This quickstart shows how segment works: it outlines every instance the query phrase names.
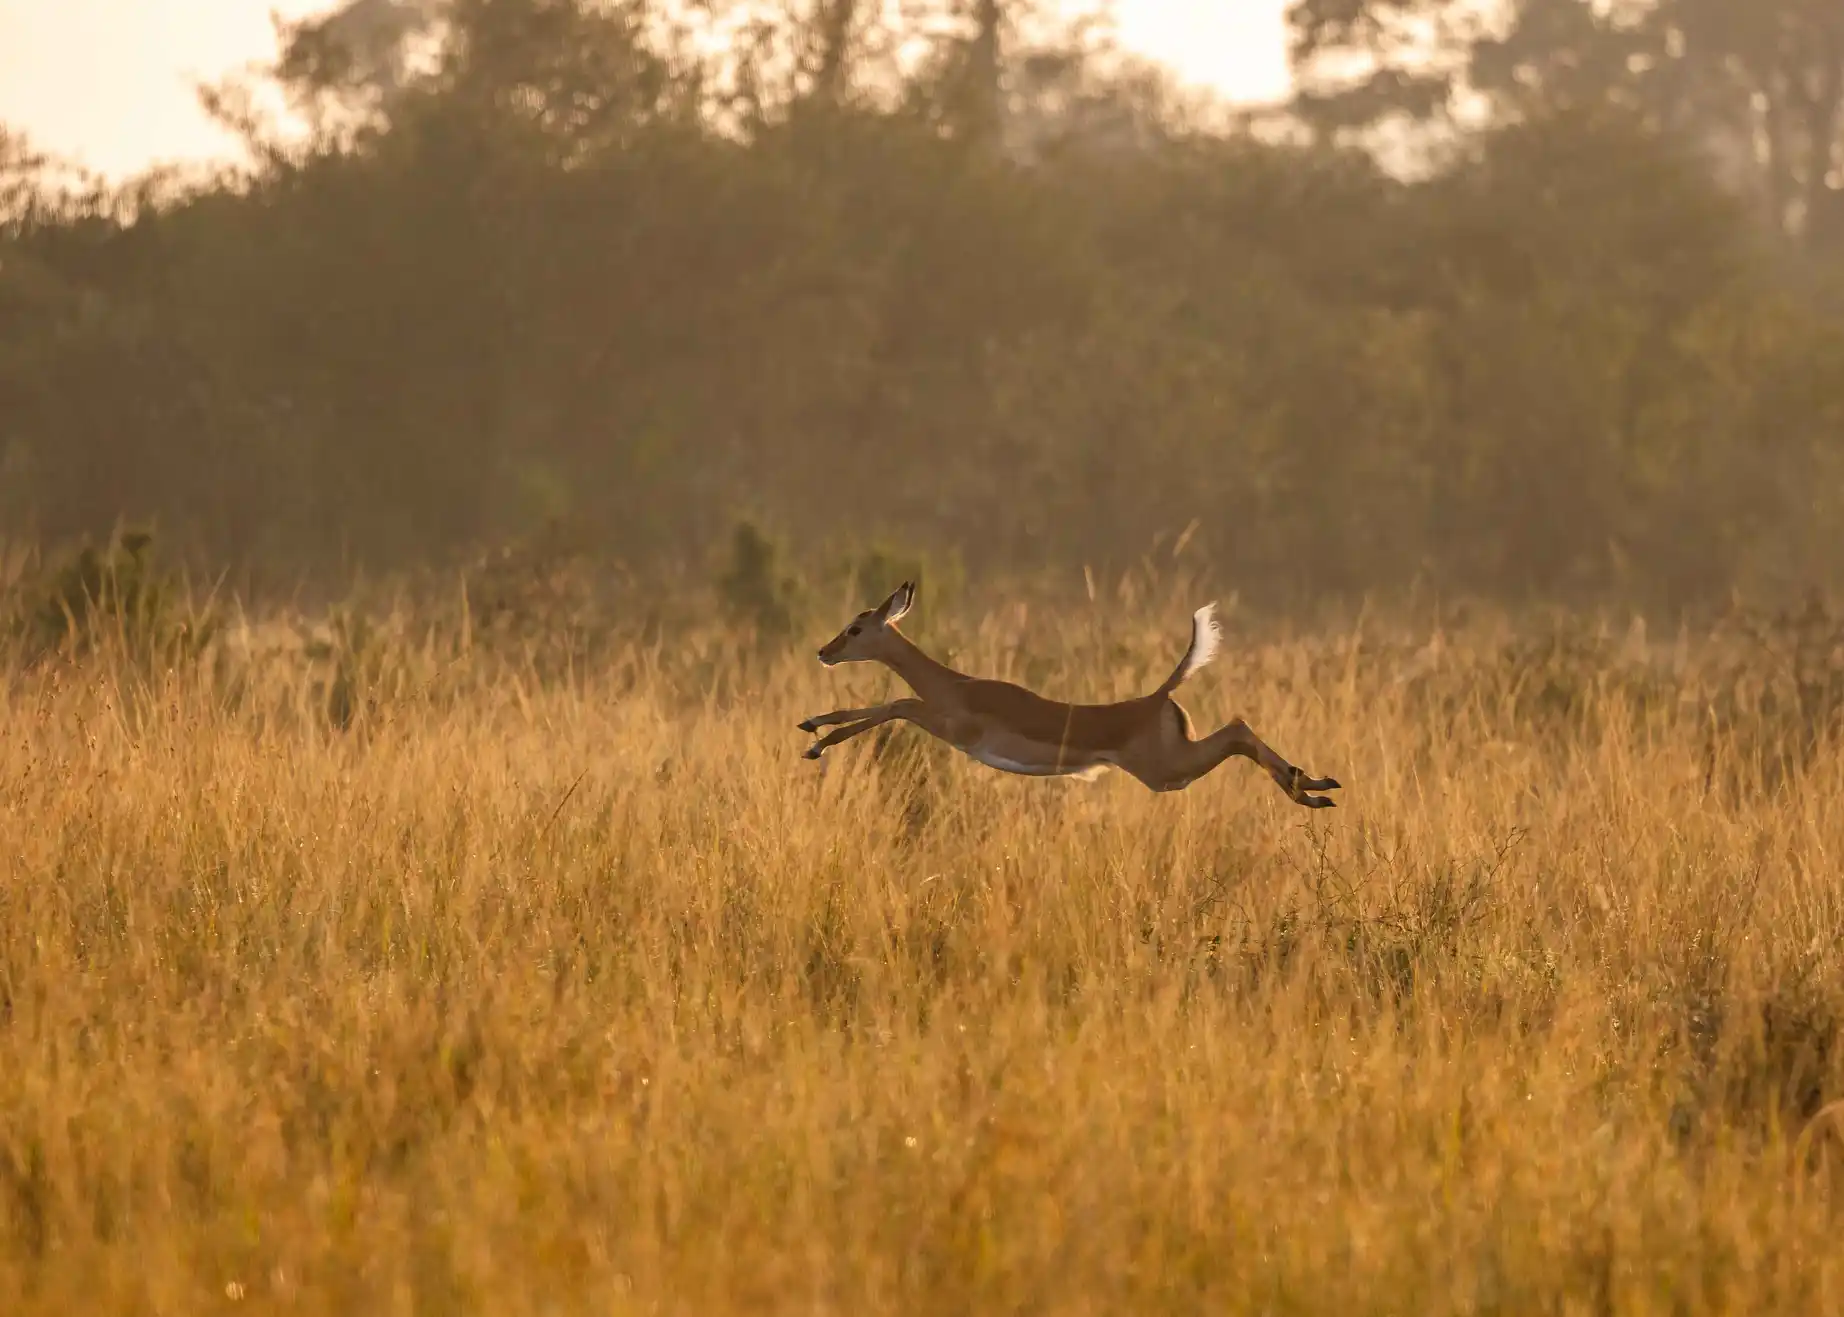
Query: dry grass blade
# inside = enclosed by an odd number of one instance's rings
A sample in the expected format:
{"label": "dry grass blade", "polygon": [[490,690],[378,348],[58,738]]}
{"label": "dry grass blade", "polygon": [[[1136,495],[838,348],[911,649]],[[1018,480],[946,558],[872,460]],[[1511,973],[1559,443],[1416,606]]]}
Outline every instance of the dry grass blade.
{"label": "dry grass blade", "polygon": [[[555,679],[385,625],[345,658],[245,646],[165,674],[110,660],[17,669],[0,689],[0,1285],[16,1314],[200,1311],[231,1304],[272,1312],[1130,1312],[1825,1311],[1844,1290],[1837,1196],[1805,1191],[1844,1094],[1844,899],[1829,858],[1844,852],[1844,764],[1803,705],[1734,695],[1750,668],[1712,641],[1676,664],[1494,631],[1394,638],[1368,630],[1264,644],[1230,631],[1218,664],[1186,690],[1200,720],[1244,712],[1348,781],[1347,808],[1306,825],[1251,767],[1236,762],[1182,794],[1015,779],[972,765],[912,732],[843,748],[822,785],[801,761],[800,717],[880,685],[689,631],[661,655],[613,646]],[[1035,614],[1025,642],[1000,621],[945,623],[944,643],[980,672],[1043,670],[1062,693],[1110,695],[1168,670],[1172,606],[1103,622]],[[336,661],[359,674],[363,735],[330,723],[323,688]]]}

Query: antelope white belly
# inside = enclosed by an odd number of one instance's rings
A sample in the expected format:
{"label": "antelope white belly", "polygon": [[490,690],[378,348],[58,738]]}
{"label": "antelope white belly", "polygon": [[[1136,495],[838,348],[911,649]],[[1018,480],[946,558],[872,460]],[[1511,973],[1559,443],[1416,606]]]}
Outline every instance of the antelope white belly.
{"label": "antelope white belly", "polygon": [[1074,776],[1091,780],[1105,771],[1107,764],[1101,761],[1084,762],[1084,758],[1064,759],[1061,767],[1049,767],[1058,761],[1055,749],[1047,748],[1042,758],[1026,761],[1007,754],[1001,748],[987,745],[963,747],[964,753],[987,766],[1010,773],[1033,776]]}

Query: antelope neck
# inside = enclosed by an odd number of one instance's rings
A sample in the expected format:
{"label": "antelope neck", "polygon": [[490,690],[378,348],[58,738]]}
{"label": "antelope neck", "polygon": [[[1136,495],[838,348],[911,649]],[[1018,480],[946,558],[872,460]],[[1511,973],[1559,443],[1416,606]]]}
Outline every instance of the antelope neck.
{"label": "antelope neck", "polygon": [[889,652],[881,656],[883,662],[926,700],[934,694],[963,680],[962,675],[929,656],[894,628],[887,629]]}

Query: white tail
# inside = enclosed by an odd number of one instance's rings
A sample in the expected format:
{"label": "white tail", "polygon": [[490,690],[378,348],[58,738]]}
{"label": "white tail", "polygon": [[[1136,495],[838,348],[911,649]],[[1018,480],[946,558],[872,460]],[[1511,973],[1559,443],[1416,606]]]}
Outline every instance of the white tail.
{"label": "white tail", "polygon": [[1158,694],[1168,694],[1212,661],[1217,655],[1221,641],[1221,631],[1215,615],[1216,605],[1213,601],[1196,610],[1193,617],[1192,636],[1189,647],[1173,672],[1158,689]]}

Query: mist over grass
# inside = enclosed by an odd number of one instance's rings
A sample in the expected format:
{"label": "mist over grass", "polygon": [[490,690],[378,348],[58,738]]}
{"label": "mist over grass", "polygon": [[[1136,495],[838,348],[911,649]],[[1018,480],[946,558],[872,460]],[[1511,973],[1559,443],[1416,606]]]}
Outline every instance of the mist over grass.
{"label": "mist over grass", "polygon": [[[1834,187],[1844,9],[1788,0],[1627,7],[1517,0],[1488,35],[1442,0],[1294,4],[1295,133],[1208,113],[1026,0],[802,0],[701,46],[654,0],[357,0],[284,31],[278,60],[208,98],[250,150],[248,168],[92,189],[0,127],[0,1308],[11,1313],[1135,1313],[1832,1312],[1844,1307],[1843,614],[1824,592],[1844,586],[1844,192]],[[904,630],[933,655],[1066,701],[1141,696],[1173,669],[1201,603],[1222,603],[1224,654],[1180,692],[1200,732],[1240,715],[1286,759],[1341,781],[1337,810],[1302,811],[1241,760],[1178,792],[1003,776],[899,726],[804,761],[803,718],[900,694],[888,673],[815,663],[814,648],[903,580],[922,582]],[[1399,176],[1351,135],[1377,125],[1441,148]]]}

